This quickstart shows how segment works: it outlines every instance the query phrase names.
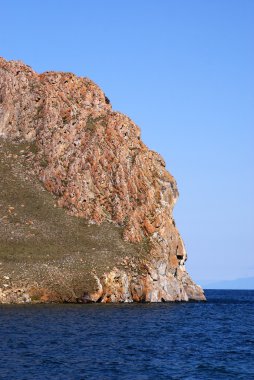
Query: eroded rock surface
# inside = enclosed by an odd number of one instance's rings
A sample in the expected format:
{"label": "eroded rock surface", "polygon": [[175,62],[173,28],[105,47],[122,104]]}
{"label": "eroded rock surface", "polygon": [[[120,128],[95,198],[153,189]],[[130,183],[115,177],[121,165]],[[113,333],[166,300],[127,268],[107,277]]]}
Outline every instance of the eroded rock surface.
{"label": "eroded rock surface", "polygon": [[[84,232],[92,225],[102,228],[108,225],[121,231],[121,237],[112,239],[109,245],[122,244],[122,250],[114,250],[114,255],[109,256],[110,248],[106,248],[107,254],[103,255],[103,249],[96,246],[93,253],[94,261],[88,260],[91,255],[85,240],[82,245],[87,260],[81,261],[78,276],[83,287],[72,288],[71,284],[75,278],[75,269],[62,266],[57,262],[48,269],[42,268],[41,273],[26,281],[18,273],[16,261],[13,270],[8,254],[1,259],[0,275],[5,276],[14,275],[11,286],[3,286],[4,278],[0,284],[0,302],[21,302],[35,298],[42,302],[63,300],[84,302],[181,301],[205,299],[202,289],[192,281],[185,269],[186,252],[172,215],[173,208],[178,196],[176,181],[165,168],[165,162],[159,154],[148,149],[140,138],[140,129],[126,116],[112,110],[109,100],[98,86],[89,79],[78,77],[70,73],[55,72],[35,73],[30,67],[18,62],[0,59],[0,132],[2,152],[8,144],[9,164],[15,178],[32,180],[31,187],[39,179],[45,188],[54,198],[55,206],[65,209],[66,218],[84,219],[87,223],[83,226]],[[63,290],[55,290],[62,273],[72,273],[68,283],[69,296],[65,298]],[[70,250],[64,253],[64,257],[79,257]],[[34,220],[35,230],[37,225],[38,234],[43,234],[43,228]],[[1,216],[2,231],[7,231],[7,224]],[[45,247],[45,264],[47,255],[51,255],[49,247]],[[35,263],[29,261],[28,265],[32,273]],[[18,150],[19,154],[11,153],[14,146]],[[9,163],[16,159],[19,164],[15,166]],[[20,244],[15,236],[17,228],[14,232],[15,245]],[[14,243],[8,239],[4,242],[8,246]],[[44,266],[36,262],[36,273],[40,272],[38,265]],[[22,265],[26,265],[26,259],[23,254]],[[121,243],[116,243],[116,239],[123,239]],[[85,277],[94,279],[86,282]],[[14,211],[10,209],[9,214],[13,215]],[[23,144],[25,148],[21,149],[19,144]],[[14,292],[15,286],[19,291]]]}

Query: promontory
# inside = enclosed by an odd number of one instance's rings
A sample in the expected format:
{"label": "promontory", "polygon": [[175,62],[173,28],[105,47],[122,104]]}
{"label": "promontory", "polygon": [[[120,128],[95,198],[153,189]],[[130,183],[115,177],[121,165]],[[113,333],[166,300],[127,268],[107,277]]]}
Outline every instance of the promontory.
{"label": "promontory", "polygon": [[193,282],[185,268],[186,251],[172,214],[178,195],[177,185],[172,175],[166,170],[163,158],[157,153],[148,149],[141,139],[140,130],[130,118],[118,112],[113,111],[109,100],[98,86],[89,79],[64,72],[47,72],[38,74],[20,61],[10,61],[0,58],[0,303],[61,302],[151,302],[205,300],[203,290]]}

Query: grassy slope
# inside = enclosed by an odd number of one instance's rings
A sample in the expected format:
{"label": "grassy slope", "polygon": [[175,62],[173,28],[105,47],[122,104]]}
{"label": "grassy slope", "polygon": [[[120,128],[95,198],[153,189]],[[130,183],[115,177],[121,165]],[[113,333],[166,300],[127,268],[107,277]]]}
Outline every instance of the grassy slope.
{"label": "grassy slope", "polygon": [[100,276],[115,265],[124,256],[135,257],[145,254],[145,248],[141,245],[136,245],[125,242],[121,239],[122,229],[105,222],[100,226],[90,225],[83,219],[68,215],[66,211],[55,206],[55,197],[44,190],[42,186],[29,172],[29,161],[28,157],[32,147],[24,143],[9,143],[0,139],[0,287],[5,280],[3,276],[10,276],[12,282],[29,283],[34,282],[42,286],[46,286],[62,293],[66,293],[66,298],[80,296],[83,292],[95,286],[95,281],[90,273],[94,267]]}

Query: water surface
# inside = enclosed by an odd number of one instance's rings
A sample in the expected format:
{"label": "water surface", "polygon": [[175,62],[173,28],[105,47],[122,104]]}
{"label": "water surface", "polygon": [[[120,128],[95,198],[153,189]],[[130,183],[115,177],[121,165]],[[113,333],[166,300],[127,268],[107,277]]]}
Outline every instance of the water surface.
{"label": "water surface", "polygon": [[117,304],[63,305],[0,305],[0,379],[8,380],[53,379],[75,380],[88,379],[110,380],[119,379],[127,380],[144,379],[217,379],[254,379],[254,291],[238,291],[206,290],[208,303]]}

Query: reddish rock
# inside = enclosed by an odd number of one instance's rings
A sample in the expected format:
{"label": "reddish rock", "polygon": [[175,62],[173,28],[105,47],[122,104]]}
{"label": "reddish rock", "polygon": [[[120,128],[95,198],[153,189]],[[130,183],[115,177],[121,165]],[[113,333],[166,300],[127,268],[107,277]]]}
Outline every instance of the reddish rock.
{"label": "reddish rock", "polygon": [[165,162],[159,154],[148,149],[140,138],[140,130],[129,117],[113,111],[109,102],[100,88],[88,78],[82,78],[70,73],[56,72],[35,73],[29,66],[13,61],[8,62],[0,58],[0,135],[7,139],[33,142],[37,148],[34,157],[34,171],[47,190],[58,197],[58,205],[65,208],[72,214],[98,224],[107,221],[123,227],[123,239],[135,243],[148,240],[150,249],[147,255],[147,269],[144,274],[133,277],[133,270],[116,268],[105,274],[105,279],[97,278],[101,290],[91,293],[94,300],[100,299],[104,302],[143,300],[152,301],[171,300],[204,299],[203,291],[192,282],[185,270],[186,254],[182,240],[172,218],[172,211],[178,196],[178,192],[175,180],[165,168]]}
{"label": "reddish rock", "polygon": [[149,221],[150,220],[146,219],[144,221],[144,227],[148,234],[150,234],[154,233],[156,229],[155,228]]}

